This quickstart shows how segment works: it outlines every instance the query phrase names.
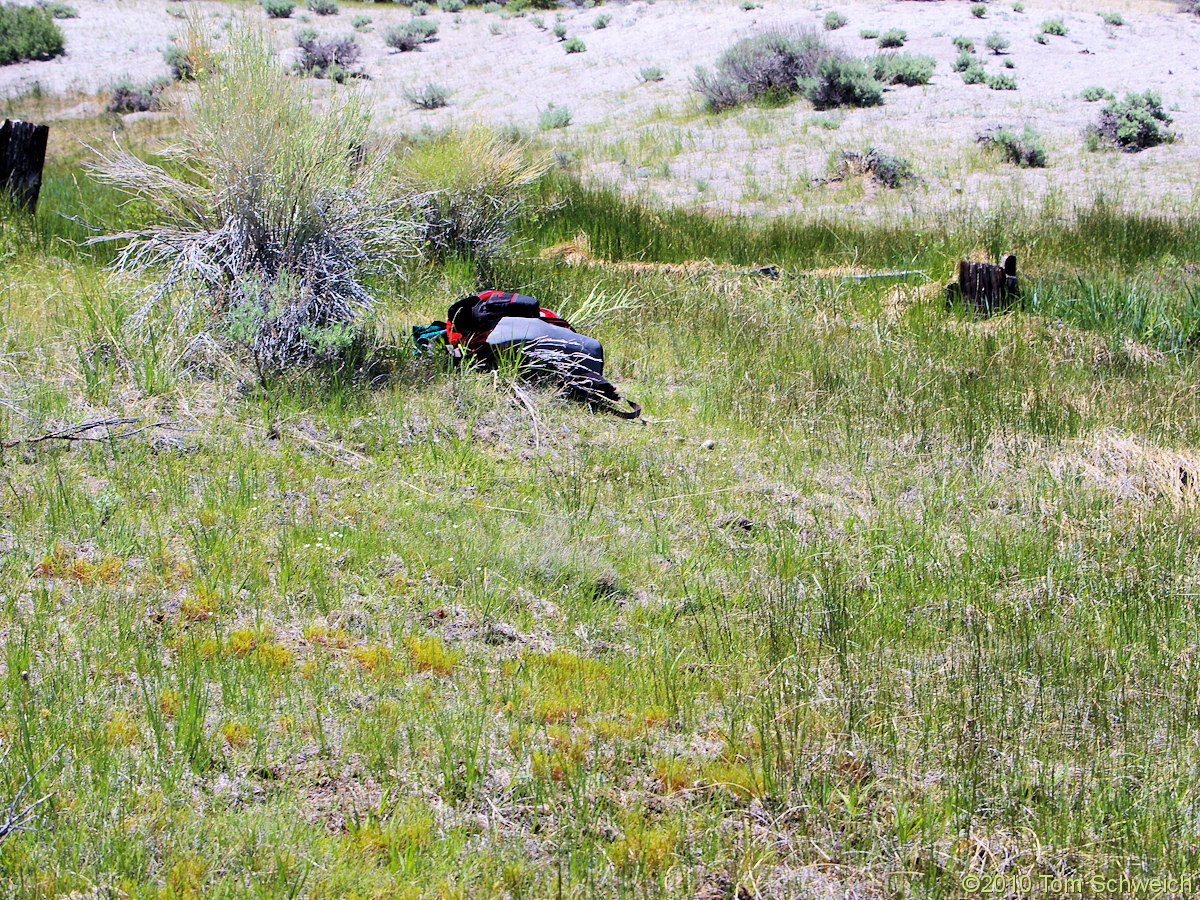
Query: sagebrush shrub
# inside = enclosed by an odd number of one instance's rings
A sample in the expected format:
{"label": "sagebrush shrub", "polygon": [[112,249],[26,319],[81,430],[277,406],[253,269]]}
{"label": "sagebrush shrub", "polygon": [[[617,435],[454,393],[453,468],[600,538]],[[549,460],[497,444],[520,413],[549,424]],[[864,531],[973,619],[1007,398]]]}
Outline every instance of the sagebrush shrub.
{"label": "sagebrush shrub", "polygon": [[55,19],[72,19],[77,18],[79,14],[77,9],[60,0],[38,0],[37,5],[48,12]]}
{"label": "sagebrush shrub", "polygon": [[665,71],[658,67],[650,66],[641,68],[639,75],[639,81],[643,83],[658,82],[662,81],[665,77]]}
{"label": "sagebrush shrub", "polygon": [[846,26],[849,21],[847,17],[838,11],[832,10],[825,14],[823,21],[823,26],[825,30],[830,31],[837,30]]}
{"label": "sagebrush shrub", "polygon": [[362,31],[366,30],[372,25],[372,18],[369,16],[360,14],[354,16],[351,21],[351,25],[357,30]]}
{"label": "sagebrush shrub", "polygon": [[112,113],[123,113],[151,111],[161,109],[164,105],[162,93],[166,85],[165,79],[139,84],[126,80],[120,80],[108,89],[109,98],[106,104],[106,111]]}
{"label": "sagebrush shrub", "polygon": [[737,42],[719,57],[713,71],[698,69],[690,85],[703,96],[706,105],[710,110],[717,111],[755,101],[781,102],[801,91],[800,80],[816,75],[819,63],[832,52],[816,32],[774,29]]}
{"label": "sagebrush shrub", "polygon": [[1041,34],[1057,36],[1064,36],[1069,32],[1061,18],[1051,18],[1042,22],[1039,28]]}
{"label": "sagebrush shrub", "polygon": [[419,0],[411,6],[411,11],[414,17],[421,17],[426,15],[431,11],[432,7],[427,3],[423,2],[423,0]]}
{"label": "sagebrush shrub", "polygon": [[960,35],[953,38],[952,43],[960,52],[969,53],[973,53],[975,49],[974,41],[969,37]]}
{"label": "sagebrush shrub", "polygon": [[1004,128],[989,129],[979,134],[976,139],[985,149],[999,153],[1007,161],[1022,168],[1041,168],[1046,166],[1048,161],[1048,153],[1042,143],[1040,135],[1027,125],[1021,135]]}
{"label": "sagebrush shrub", "polygon": [[813,77],[802,79],[800,83],[803,94],[818,110],[845,106],[864,107],[879,105],[882,101],[882,85],[873,75],[866,61],[840,56],[827,56],[819,62],[817,72]]}
{"label": "sagebrush shrub", "polygon": [[336,0],[307,0],[307,8],[318,15],[325,16],[334,15],[338,13],[338,5]]}
{"label": "sagebrush shrub", "polygon": [[359,77],[361,73],[355,72],[352,68],[361,56],[361,49],[354,37],[349,35],[332,38],[321,38],[314,29],[304,29],[297,36],[297,45],[300,51],[296,69],[310,76],[332,80],[340,83],[351,77]]}
{"label": "sagebrush shrub", "polygon": [[597,30],[605,29],[611,21],[611,14],[603,13],[596,17],[596,18],[593,22],[593,28]]}
{"label": "sagebrush shrub", "polygon": [[897,188],[906,182],[916,179],[916,174],[910,161],[902,157],[887,153],[874,147],[868,147],[864,150],[842,150],[833,156],[831,164],[833,181],[862,175],[866,175],[888,188]]}
{"label": "sagebrush shrub", "polygon": [[990,34],[986,39],[985,43],[987,47],[993,54],[997,55],[1001,54],[1010,47],[1011,43],[1009,39],[997,31]]}
{"label": "sagebrush shrub", "polygon": [[1018,86],[1016,80],[1011,76],[1003,73],[999,73],[987,77],[986,82],[989,88],[993,90],[1016,90]]}
{"label": "sagebrush shrub", "polygon": [[977,18],[985,18],[988,9],[984,3],[975,3],[970,6],[970,11],[973,16]]}
{"label": "sagebrush shrub", "polygon": [[1102,100],[1111,100],[1115,98],[1113,93],[1102,87],[1098,86],[1089,86],[1081,91],[1080,98],[1087,102],[1096,102]]}
{"label": "sagebrush shrub", "polygon": [[415,18],[404,24],[389,27],[384,36],[384,41],[387,46],[402,52],[415,51],[421,44],[434,40],[439,28],[435,22]]}
{"label": "sagebrush shrub", "polygon": [[542,130],[548,130],[568,127],[572,120],[572,114],[568,107],[551,104],[539,114],[538,126]]}
{"label": "sagebrush shrub", "polygon": [[96,150],[98,177],[123,192],[144,201],[154,210],[151,223],[130,234],[114,265],[150,285],[136,320],[145,329],[173,328],[194,334],[198,322],[206,339],[245,347],[261,380],[293,367],[340,361],[364,335],[364,321],[376,304],[368,283],[416,252],[413,227],[384,192],[385,157],[365,151],[371,123],[370,105],[357,92],[337,94],[326,104],[316,106],[310,93],[279,64],[265,34],[237,25],[224,52],[207,51],[180,145],[169,151],[187,177],[178,177],[119,148]]}
{"label": "sagebrush shrub", "polygon": [[961,73],[965,72],[973,66],[978,66],[978,61],[975,56],[971,52],[964,50],[957,57],[951,65],[952,70],[957,73]]}
{"label": "sagebrush shrub", "polygon": [[[490,258],[504,251],[511,241],[514,226],[521,218],[521,212],[530,200],[533,187],[547,170],[546,158],[530,159],[526,140],[518,134],[505,138],[485,128],[477,127],[465,132],[452,132],[406,155],[400,183],[408,215],[416,225],[418,242],[425,257],[437,260],[451,254],[467,254],[480,258]],[[564,127],[570,120],[569,111],[565,111],[565,124],[547,127]]]}
{"label": "sagebrush shrub", "polygon": [[191,81],[196,78],[198,67],[197,61],[189,50],[177,44],[171,44],[163,53],[163,59],[171,71],[172,79],[178,81]]}
{"label": "sagebrush shrub", "polygon": [[1126,152],[1133,152],[1175,141],[1176,135],[1165,128],[1174,120],[1163,108],[1160,94],[1149,90],[1143,93],[1127,93],[1122,101],[1113,100],[1101,111],[1098,121],[1089,130],[1100,143],[1108,144]]}
{"label": "sagebrush shrub", "polygon": [[427,110],[437,109],[447,106],[449,102],[450,91],[443,86],[430,82],[418,91],[404,90],[404,98],[416,108]]}
{"label": "sagebrush shrub", "polygon": [[907,39],[907,35],[906,31],[896,28],[892,28],[881,34],[878,38],[878,46],[885,49],[902,47]]}
{"label": "sagebrush shrub", "polygon": [[269,18],[287,18],[291,16],[296,6],[294,0],[260,0],[260,4]]}
{"label": "sagebrush shrub", "polygon": [[442,12],[453,13],[461,12],[465,6],[464,0],[438,0],[438,7]]}
{"label": "sagebrush shrub", "polygon": [[0,66],[24,60],[46,60],[64,53],[64,39],[61,31],[49,10],[36,6],[22,6],[10,3],[0,5]]}
{"label": "sagebrush shrub", "polygon": [[934,57],[904,53],[885,53],[877,56],[872,60],[872,72],[874,77],[884,85],[899,84],[909,86],[923,85],[928,83],[937,67]]}
{"label": "sagebrush shrub", "polygon": [[865,40],[876,40],[879,36],[879,30],[869,28],[860,30],[859,37]]}
{"label": "sagebrush shrub", "polygon": [[1119,12],[1099,12],[1099,14],[1106,25],[1116,27],[1120,27],[1125,25],[1125,21]]}
{"label": "sagebrush shrub", "polygon": [[969,85],[987,83],[988,79],[987,73],[983,66],[973,57],[966,69],[962,70],[961,75],[964,82]]}
{"label": "sagebrush shrub", "polygon": [[586,49],[586,45],[584,41],[577,37],[571,37],[564,42],[564,51],[569,54],[584,52]]}

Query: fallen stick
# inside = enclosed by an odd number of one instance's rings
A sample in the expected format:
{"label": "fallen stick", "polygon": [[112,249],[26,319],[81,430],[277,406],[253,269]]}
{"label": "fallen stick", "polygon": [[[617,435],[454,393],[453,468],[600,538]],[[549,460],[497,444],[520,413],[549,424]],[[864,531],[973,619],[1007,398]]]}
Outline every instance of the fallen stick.
{"label": "fallen stick", "polygon": [[30,445],[52,440],[81,441],[102,441],[126,438],[153,428],[177,427],[178,423],[174,421],[160,421],[148,424],[117,434],[108,433],[97,436],[89,436],[85,433],[99,428],[132,425],[144,421],[139,417],[134,418],[112,418],[89,421],[33,437],[20,438],[0,444],[0,448],[7,449],[24,445]]}

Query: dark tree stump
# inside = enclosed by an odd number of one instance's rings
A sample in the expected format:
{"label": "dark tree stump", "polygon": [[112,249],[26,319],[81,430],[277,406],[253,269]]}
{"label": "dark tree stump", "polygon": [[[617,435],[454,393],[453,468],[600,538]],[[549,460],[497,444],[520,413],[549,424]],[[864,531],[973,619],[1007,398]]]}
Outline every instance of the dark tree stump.
{"label": "dark tree stump", "polygon": [[946,291],[948,304],[960,299],[969,307],[979,314],[988,315],[1008,308],[1020,297],[1016,269],[1016,256],[1011,254],[1004,257],[1001,265],[973,262],[964,260],[959,263],[958,280],[948,285]]}
{"label": "dark tree stump", "polygon": [[42,182],[42,176],[48,140],[49,126],[6,119],[0,129],[0,190],[9,195],[15,204],[35,213]]}

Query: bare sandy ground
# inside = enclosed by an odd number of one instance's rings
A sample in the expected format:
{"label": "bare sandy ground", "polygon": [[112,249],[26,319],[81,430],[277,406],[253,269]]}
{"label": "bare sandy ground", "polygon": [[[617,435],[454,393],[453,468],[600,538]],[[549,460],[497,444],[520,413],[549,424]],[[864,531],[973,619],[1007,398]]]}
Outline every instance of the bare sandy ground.
{"label": "bare sandy ground", "polygon": [[[293,52],[295,32],[307,25],[329,35],[353,33],[352,17],[370,15],[371,29],[357,34],[368,79],[349,89],[371,92],[384,130],[408,132],[476,122],[536,131],[539,113],[552,104],[570,108],[572,125],[547,134],[563,162],[595,177],[665,201],[745,212],[812,212],[853,217],[923,216],[930,219],[963,207],[987,211],[1012,203],[1068,207],[1104,194],[1120,201],[1168,211],[1194,210],[1200,203],[1200,18],[1178,14],[1173,3],[1150,0],[1027,2],[1022,13],[997,0],[979,20],[963,0],[822,3],[762,0],[763,7],[743,11],[735,0],[656,0],[511,16],[470,7],[457,15],[433,10],[439,38],[413,54],[391,52],[382,41],[387,25],[408,21],[411,10],[398,5],[343,3],[338,15],[321,17],[299,11],[289,20],[266,20],[258,7],[186,0],[78,0],[79,18],[61,21],[69,52],[63,59],[0,67],[0,96],[16,96],[36,84],[54,93],[95,95],[117,78],[145,79],[166,73],[161,52],[184,26],[177,16],[194,8],[219,28],[232,16],[251,15],[272,29],[286,58]],[[801,102],[779,109],[746,109],[716,116],[704,113],[688,83],[697,66],[708,66],[737,39],[776,26],[818,27],[827,10],[839,9],[850,21],[828,39],[858,55],[873,55],[876,43],[858,36],[861,29],[901,28],[909,34],[904,50],[934,56],[939,64],[930,86],[889,89],[880,108],[821,114]],[[1101,107],[1077,96],[1090,84],[1121,91],[1160,91],[1183,140],[1138,154],[1084,153],[1081,133]],[[869,185],[814,186],[835,150],[875,145],[912,159],[923,180],[899,192]],[[976,147],[974,136],[989,125],[1039,129],[1052,155],[1046,170],[1015,170]],[[950,40],[960,34],[973,38],[988,70],[1014,75],[1019,89],[1003,92],[965,83],[949,67],[957,53]],[[403,95],[432,81],[452,91],[447,109],[415,111]],[[586,52],[569,54],[551,32],[557,20],[586,43]],[[1069,32],[1039,45],[1033,38],[1041,21],[1061,17]],[[982,43],[994,31],[1012,42],[1005,56],[990,55]],[[638,72],[649,65],[666,70],[663,82],[642,84]],[[1097,12],[1121,12],[1124,26],[1106,26]],[[87,102],[74,107],[74,115],[97,109]],[[594,27],[600,14],[611,17],[606,28]]]}

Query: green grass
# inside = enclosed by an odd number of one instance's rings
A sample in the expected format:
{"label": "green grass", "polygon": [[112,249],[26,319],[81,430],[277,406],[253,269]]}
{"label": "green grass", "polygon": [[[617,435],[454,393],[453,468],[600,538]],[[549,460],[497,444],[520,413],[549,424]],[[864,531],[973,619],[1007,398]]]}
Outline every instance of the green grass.
{"label": "green grass", "polygon": [[[220,360],[185,359],[180,336],[128,337],[133,285],[108,283],[109,245],[76,246],[87,231],[62,213],[110,230],[146,216],[79,173],[75,149],[52,152],[37,220],[0,217],[0,442],[105,414],[179,423],[122,440],[13,446],[0,464],[0,744],[12,754],[0,777],[0,805],[40,765],[36,795],[51,794],[35,830],[0,839],[0,865],[10,895],[47,898],[98,885],[133,896],[693,897],[724,882],[777,898],[800,894],[806,866],[845,890],[960,898],[963,874],[1046,875],[1189,874],[1200,862],[1192,832],[1198,692],[1197,363],[1197,223],[1096,203],[1076,210],[1004,211],[898,226],[725,218],[648,207],[557,174],[540,183],[520,254],[488,264],[453,258],[376,287],[389,298],[376,328],[399,345],[391,377],[373,385],[308,376],[242,389]],[[410,360],[406,327],[441,316],[453,298],[491,284],[529,292],[566,316],[602,302],[615,311],[590,331],[604,341],[608,373],[647,409],[648,425],[634,426],[530,390],[531,416],[505,373],[447,372]],[[985,322],[943,305],[941,289],[960,257],[1016,251],[1026,287],[1021,309]],[[539,261],[537,249],[583,232],[602,259],[781,266],[778,281],[716,271],[690,276]],[[921,271],[905,280],[857,282],[817,269],[850,266]]]}

